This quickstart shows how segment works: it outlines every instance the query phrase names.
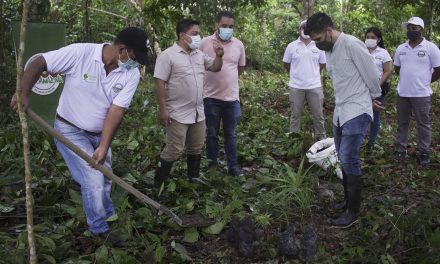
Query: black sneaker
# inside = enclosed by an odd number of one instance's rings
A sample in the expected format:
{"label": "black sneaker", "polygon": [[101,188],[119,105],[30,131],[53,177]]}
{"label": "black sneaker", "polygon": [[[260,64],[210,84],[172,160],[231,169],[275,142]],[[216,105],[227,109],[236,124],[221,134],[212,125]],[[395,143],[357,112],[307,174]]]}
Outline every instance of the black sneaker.
{"label": "black sneaker", "polygon": [[394,160],[397,161],[403,160],[407,158],[408,156],[406,151],[396,151],[398,150],[394,151]]}
{"label": "black sneaker", "polygon": [[240,168],[236,167],[228,170],[228,174],[229,174],[233,176],[242,177],[244,176],[244,173]]}
{"label": "black sneaker", "polygon": [[430,158],[428,153],[422,153],[419,158],[419,162],[421,166],[428,166],[430,163]]}

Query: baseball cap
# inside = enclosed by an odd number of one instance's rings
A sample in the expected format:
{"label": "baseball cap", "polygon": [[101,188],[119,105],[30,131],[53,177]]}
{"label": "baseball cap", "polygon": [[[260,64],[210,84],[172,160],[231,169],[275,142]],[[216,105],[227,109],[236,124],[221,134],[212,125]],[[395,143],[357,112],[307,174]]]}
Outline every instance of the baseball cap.
{"label": "baseball cap", "polygon": [[119,41],[123,43],[130,49],[134,51],[136,57],[136,61],[143,65],[147,65],[148,61],[148,48],[147,48],[149,41],[146,33],[142,29],[134,27],[127,27],[118,33],[116,37]]}
{"label": "baseball cap", "polygon": [[300,22],[299,29],[301,29],[301,28],[306,26],[307,20],[304,20]]}
{"label": "baseball cap", "polygon": [[408,24],[410,24],[417,25],[422,27],[423,29],[424,27],[424,23],[423,19],[422,19],[419,17],[412,17],[407,21],[409,22],[406,22],[402,23],[402,29],[403,27],[406,31]]}

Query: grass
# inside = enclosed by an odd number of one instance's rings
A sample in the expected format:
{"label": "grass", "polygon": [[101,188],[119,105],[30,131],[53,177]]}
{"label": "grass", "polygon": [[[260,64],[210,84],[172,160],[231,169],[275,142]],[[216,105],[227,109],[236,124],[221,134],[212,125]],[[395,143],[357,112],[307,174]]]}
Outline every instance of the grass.
{"label": "grass", "polygon": [[[203,263],[269,263],[277,261],[299,263],[298,259],[278,257],[275,236],[287,221],[295,226],[297,240],[308,224],[314,224],[318,230],[320,251],[318,263],[341,263],[348,262],[371,263],[440,263],[440,193],[438,189],[440,178],[438,174],[440,157],[438,96],[434,95],[432,104],[433,144],[432,165],[428,168],[419,168],[415,156],[416,137],[414,129],[411,130],[409,160],[404,163],[394,163],[391,158],[395,131],[395,94],[391,93],[383,113],[383,123],[378,142],[382,149],[367,157],[362,153],[364,180],[363,204],[359,223],[348,230],[336,230],[329,227],[328,220],[337,214],[327,208],[331,201],[342,197],[341,181],[333,175],[307,163],[304,152],[313,144],[311,116],[306,109],[303,118],[303,132],[299,140],[288,137],[289,109],[285,74],[246,72],[240,81],[242,116],[238,129],[238,142],[239,160],[247,174],[246,178],[234,178],[215,171],[203,171],[199,181],[190,184],[185,178],[186,164],[184,159],[176,162],[173,171],[174,181],[167,184],[160,198],[149,186],[152,180],[158,156],[163,145],[164,135],[158,121],[158,115],[150,76],[141,84],[113,144],[114,172],[143,192],[179,214],[202,213],[216,220],[217,224],[206,229],[182,229],[163,215],[146,206],[118,187],[114,187],[113,198],[119,218],[110,225],[124,234],[129,244],[126,248],[118,249],[103,244],[94,255],[82,256],[75,246],[76,238],[84,232],[86,226],[78,189],[72,181],[64,163],[56,151],[52,140],[34,127],[31,132],[32,167],[34,179],[35,214],[37,249],[41,263],[178,263],[182,262]],[[21,142],[17,119],[11,114],[7,122],[0,130],[0,209],[11,210],[0,213],[0,263],[26,263],[26,244],[24,200],[22,181],[23,169],[21,155]],[[250,215],[257,226],[258,240],[254,259],[241,258],[228,243],[224,234],[232,217],[243,218]],[[332,92],[329,86],[326,90],[325,112],[327,133],[331,136]],[[222,148],[220,157],[224,162],[224,152]],[[203,158],[202,168],[208,163]]]}

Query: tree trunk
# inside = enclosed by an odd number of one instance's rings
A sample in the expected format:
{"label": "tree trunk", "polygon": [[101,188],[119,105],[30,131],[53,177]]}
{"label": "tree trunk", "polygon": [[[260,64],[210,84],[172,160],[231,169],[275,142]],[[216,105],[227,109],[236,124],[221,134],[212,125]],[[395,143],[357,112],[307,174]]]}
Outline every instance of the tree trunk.
{"label": "tree trunk", "polygon": [[313,13],[313,9],[315,2],[315,0],[302,0],[303,8],[301,13],[301,17],[302,19],[306,19],[310,17],[314,12]]}
{"label": "tree trunk", "polygon": [[431,40],[431,36],[433,31],[433,18],[435,7],[434,0],[430,0],[429,5],[429,10],[430,14],[429,21],[429,29],[427,37],[428,40]]}
{"label": "tree trunk", "polygon": [[151,24],[148,24],[148,26],[150,34],[150,39],[152,42],[152,48],[154,53],[156,57],[162,52],[159,44],[157,40],[157,37],[155,29]]}
{"label": "tree trunk", "polygon": [[28,125],[25,113],[23,109],[21,94],[22,90],[21,85],[21,79],[23,75],[23,53],[25,45],[25,39],[28,15],[30,4],[30,0],[25,0],[23,3],[23,11],[20,32],[20,41],[18,53],[17,70],[16,92],[22,133],[23,137],[23,149],[25,172],[26,205],[27,217],[27,228],[29,248],[29,262],[33,264],[38,262],[35,244],[33,225],[33,201],[31,185],[32,178],[30,169],[29,148]]}
{"label": "tree trunk", "polygon": [[84,0],[83,5],[84,3],[84,24],[85,34],[85,38],[87,42],[92,42],[91,36],[90,19],[90,13],[89,9],[90,5],[90,0]]}

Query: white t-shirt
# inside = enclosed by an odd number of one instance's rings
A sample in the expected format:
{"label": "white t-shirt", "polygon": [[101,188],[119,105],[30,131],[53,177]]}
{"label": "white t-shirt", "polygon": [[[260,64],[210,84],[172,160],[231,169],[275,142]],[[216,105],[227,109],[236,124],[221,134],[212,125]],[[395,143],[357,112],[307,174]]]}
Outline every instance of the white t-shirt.
{"label": "white t-shirt", "polygon": [[112,104],[125,108],[128,108],[140,79],[140,73],[137,68],[126,71],[118,67],[107,75],[104,66],[102,59],[102,51],[105,44],[96,44],[80,43],[70,45],[57,50],[48,52],[43,54],[45,60],[46,60],[48,72],[65,74],[65,80],[64,87],[59,102],[57,113],[70,122],[80,128],[92,132],[101,132],[108,110]]}
{"label": "white t-shirt", "polygon": [[431,82],[433,68],[440,66],[440,50],[436,45],[424,39],[420,44],[413,48],[409,44],[408,42],[402,44],[397,48],[394,59],[394,65],[400,67],[400,71],[399,76],[400,78],[397,89],[399,96],[404,97],[426,97],[432,95]]}
{"label": "white t-shirt", "polygon": [[376,64],[378,72],[379,78],[380,79],[382,78],[383,72],[383,64],[392,60],[390,55],[387,50],[384,49],[378,46],[370,53],[373,56],[375,64]]}
{"label": "white t-shirt", "polygon": [[321,87],[320,70],[320,64],[325,64],[326,62],[325,52],[318,49],[316,46],[314,41],[312,41],[307,45],[298,38],[298,39],[290,43],[286,49],[283,58],[283,63],[290,63],[290,76],[289,87],[300,89],[311,89]]}

